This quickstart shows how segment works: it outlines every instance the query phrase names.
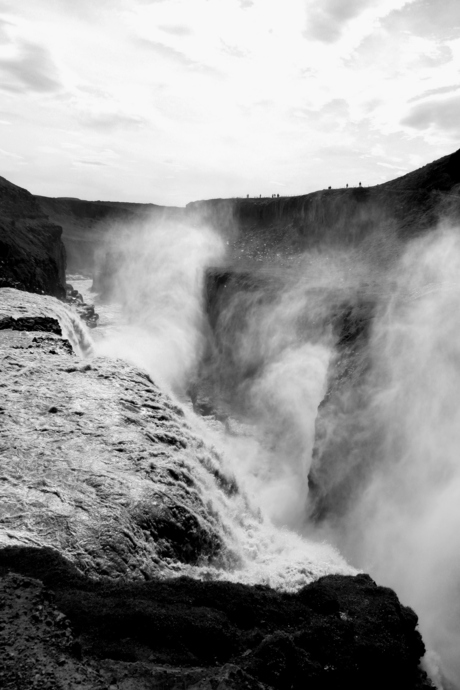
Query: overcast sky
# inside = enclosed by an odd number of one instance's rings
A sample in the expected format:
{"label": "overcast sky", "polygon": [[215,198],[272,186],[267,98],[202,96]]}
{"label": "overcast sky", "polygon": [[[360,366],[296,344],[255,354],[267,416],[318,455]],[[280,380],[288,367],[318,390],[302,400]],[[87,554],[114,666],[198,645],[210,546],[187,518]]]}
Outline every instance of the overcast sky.
{"label": "overcast sky", "polygon": [[36,193],[52,196],[138,201],[181,205],[198,198],[305,193],[333,185],[375,184],[391,179],[460,148],[460,0],[11,0],[0,0],[0,175]]}

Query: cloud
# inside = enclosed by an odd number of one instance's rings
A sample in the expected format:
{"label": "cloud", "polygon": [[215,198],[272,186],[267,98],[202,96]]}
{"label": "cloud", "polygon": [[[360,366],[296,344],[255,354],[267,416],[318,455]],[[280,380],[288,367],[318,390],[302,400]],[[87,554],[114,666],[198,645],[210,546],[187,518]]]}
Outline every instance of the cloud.
{"label": "cloud", "polygon": [[61,84],[57,75],[57,70],[48,51],[37,44],[22,42],[15,57],[0,58],[0,73],[2,77],[0,87],[4,90],[16,93],[22,93],[30,91],[39,93],[54,92],[61,89]]}
{"label": "cloud", "polygon": [[0,19],[0,43],[10,43],[11,41],[8,34],[8,28],[12,26],[12,24],[6,20]]}
{"label": "cloud", "polygon": [[223,76],[220,71],[208,65],[195,61],[187,56],[186,54],[162,43],[142,38],[136,38],[135,41],[139,46],[146,48],[160,56],[186,68],[215,76]]}
{"label": "cloud", "polygon": [[194,64],[194,61],[187,57],[184,53],[166,45],[160,42],[153,41],[148,39],[139,38],[135,40],[138,44],[163,57],[173,61],[183,66],[190,67]]}
{"label": "cloud", "polygon": [[81,119],[84,125],[96,130],[103,131],[121,128],[136,128],[141,127],[145,124],[145,120],[141,117],[117,112],[106,112],[108,113],[88,114],[83,115]]}
{"label": "cloud", "polygon": [[326,103],[320,108],[313,107],[295,108],[290,111],[292,117],[305,120],[313,124],[320,129],[329,130],[332,126],[336,131],[349,121],[349,107],[347,101],[343,99],[332,99]]}
{"label": "cloud", "polygon": [[456,0],[415,0],[415,2],[409,3],[402,8],[391,13],[384,19],[383,25],[392,33],[407,29],[411,34],[422,37],[442,39],[457,38],[460,27],[460,3]]}
{"label": "cloud", "polygon": [[191,29],[185,25],[161,25],[157,28],[169,34],[180,36],[184,36],[191,35],[192,33]]}
{"label": "cloud", "polygon": [[224,52],[233,57],[239,58],[243,58],[247,57],[247,52],[243,50],[242,50],[236,46],[227,44],[225,41],[221,40],[221,43],[223,47],[223,52]]}
{"label": "cloud", "polygon": [[407,167],[396,165],[391,164],[377,161],[376,165],[398,171],[407,172]]}
{"label": "cloud", "polygon": [[312,5],[308,8],[307,23],[307,27],[304,33],[304,37],[326,43],[332,43],[339,39],[347,22],[360,14],[369,4],[369,0],[323,0],[323,2]]}
{"label": "cloud", "polygon": [[253,6],[254,5],[254,1],[252,0],[239,0],[240,7],[243,9],[247,9]]}
{"label": "cloud", "polygon": [[458,132],[460,128],[459,114],[460,110],[460,96],[458,95],[452,98],[440,100],[432,100],[418,105],[402,120],[402,124],[418,130],[425,130],[432,127],[448,132]]}
{"label": "cloud", "polygon": [[460,84],[454,85],[441,87],[428,90],[410,99],[409,102],[415,102],[426,98],[435,95],[439,95],[456,91],[460,89]]}
{"label": "cloud", "polygon": [[0,149],[0,154],[5,157],[14,159],[21,160],[23,159],[23,156],[7,151],[3,149]]}
{"label": "cloud", "polygon": [[419,59],[419,63],[420,67],[436,68],[446,64],[452,61],[454,56],[452,50],[449,46],[445,45],[438,45],[432,54],[421,55]]}
{"label": "cloud", "polygon": [[105,166],[108,164],[98,161],[83,160],[79,159],[79,160],[73,162],[76,164],[84,165],[97,166]]}

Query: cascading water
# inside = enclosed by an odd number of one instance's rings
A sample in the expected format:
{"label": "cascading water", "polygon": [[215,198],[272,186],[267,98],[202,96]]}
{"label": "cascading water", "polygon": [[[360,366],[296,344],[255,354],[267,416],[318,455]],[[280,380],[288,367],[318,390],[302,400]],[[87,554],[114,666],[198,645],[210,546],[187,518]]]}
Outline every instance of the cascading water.
{"label": "cascading water", "polygon": [[[289,527],[297,527],[306,489],[308,464],[303,465],[313,441],[314,410],[323,396],[327,370],[328,348],[324,345],[304,345],[304,354],[308,355],[304,368],[309,377],[294,394],[295,384],[291,382],[292,392],[286,395],[285,421],[289,418],[288,406],[293,409],[300,395],[307,407],[305,412],[310,429],[304,432],[300,418],[291,425],[292,442],[287,441],[289,434],[283,433],[283,460],[292,455],[293,474],[276,463],[276,447],[269,450],[264,439],[269,426],[270,411],[267,407],[263,424],[254,419],[244,426],[239,419],[227,419],[225,424],[215,418],[198,416],[188,400],[187,390],[195,381],[209,336],[203,298],[205,273],[208,266],[221,264],[225,255],[226,245],[211,229],[167,224],[153,229],[148,226],[120,237],[121,252],[115,275],[113,297],[120,307],[117,314],[111,302],[101,302],[97,305],[101,326],[93,332],[95,354],[122,358],[144,369],[183,407],[187,423],[214,453],[219,463],[219,471],[236,483],[239,490],[229,496],[222,492],[211,471],[206,477],[200,472],[202,490],[210,509],[218,513],[223,532],[222,537],[236,558],[222,570],[221,563],[180,567],[177,571],[197,577],[221,578],[255,584],[261,582],[290,592],[320,576],[334,572],[348,574],[355,573],[333,547],[313,538],[307,539]],[[273,363],[268,375],[252,393],[255,398],[269,400],[280,385],[276,382],[291,369],[291,378],[295,376],[294,363],[284,353],[287,344],[273,345]],[[75,287],[90,301],[89,283],[69,277]],[[294,520],[289,487],[298,494]],[[236,434],[228,430],[231,423],[240,430]],[[303,485],[294,486],[301,476]],[[287,343],[295,340],[288,336]]]}
{"label": "cascading water", "polygon": [[3,288],[2,293],[2,303],[1,307],[5,314],[14,318],[19,318],[32,314],[37,317],[53,317],[59,322],[64,338],[68,339],[75,353],[85,356],[92,353],[93,342],[88,329],[78,315],[57,299],[46,295],[41,296],[40,303],[35,300],[33,293],[21,292],[22,310],[17,307],[17,301],[15,297],[16,289]]}
{"label": "cascading water", "polygon": [[[121,305],[116,326],[105,323],[96,335],[96,353],[122,357],[144,368],[184,405],[187,422],[217,453],[223,472],[236,479],[238,494],[212,501],[212,479],[206,483],[211,503],[222,512],[222,522],[238,552],[239,564],[223,572],[211,565],[191,569],[192,576],[221,577],[293,590],[314,578],[330,572],[355,572],[323,538],[336,545],[349,561],[395,589],[405,603],[415,607],[428,646],[431,675],[436,676],[436,653],[441,657],[443,670],[457,684],[460,678],[456,652],[460,638],[460,614],[455,609],[459,558],[455,543],[458,521],[458,412],[458,336],[460,245],[455,233],[446,231],[397,250],[403,257],[383,266],[376,251],[370,258],[356,251],[309,253],[286,267],[237,268],[233,278],[224,266],[226,245],[211,229],[170,225],[153,228],[147,226],[120,238],[123,249],[115,269],[116,298]],[[353,304],[372,304],[370,324],[360,342],[341,337],[335,325]],[[213,295],[204,314],[203,285],[208,266],[218,266]],[[98,305],[103,325],[106,306]],[[438,687],[448,687],[438,676]]]}

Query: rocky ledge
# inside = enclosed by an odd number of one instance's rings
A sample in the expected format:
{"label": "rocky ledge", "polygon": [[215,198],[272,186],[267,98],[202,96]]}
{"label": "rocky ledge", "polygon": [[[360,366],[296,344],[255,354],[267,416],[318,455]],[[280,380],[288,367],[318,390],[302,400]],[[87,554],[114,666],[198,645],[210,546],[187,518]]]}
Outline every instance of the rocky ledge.
{"label": "rocky ledge", "polygon": [[[185,413],[142,372],[123,362],[77,354],[90,349],[82,326],[69,336],[73,315],[58,301],[8,289],[0,291],[1,424],[0,595],[0,685],[5,688],[146,690],[150,688],[209,690],[263,690],[307,687],[313,690],[363,689],[425,690],[432,687],[418,664],[425,651],[414,612],[400,604],[394,592],[376,585],[368,576],[327,575],[293,593],[224,581],[224,574],[239,567],[237,550],[225,512],[239,489],[232,478],[223,473],[217,453],[193,432]],[[198,580],[206,563],[221,573],[219,581]]]}

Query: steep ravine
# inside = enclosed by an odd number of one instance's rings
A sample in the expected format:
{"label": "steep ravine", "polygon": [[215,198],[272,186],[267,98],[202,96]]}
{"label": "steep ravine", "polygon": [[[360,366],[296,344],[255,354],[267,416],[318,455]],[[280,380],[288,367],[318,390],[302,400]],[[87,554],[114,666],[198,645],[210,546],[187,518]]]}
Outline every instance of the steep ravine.
{"label": "steep ravine", "polygon": [[[455,679],[458,625],[450,604],[456,591],[455,551],[442,534],[455,525],[456,454],[456,401],[457,281],[460,259],[455,223],[459,216],[460,151],[384,185],[321,191],[300,197],[201,201],[176,210],[150,205],[39,197],[0,179],[0,387],[0,492],[0,685],[13,688],[226,689],[432,688],[419,664],[425,650],[413,611],[400,604],[395,594],[349,566],[330,541],[354,563],[391,587],[420,614],[423,636],[428,630],[429,666],[443,690],[453,687],[443,677],[443,662]],[[93,340],[75,312],[51,296],[64,297],[65,245],[71,269],[94,275],[100,300],[116,296],[123,321],[114,328],[102,313],[100,336]],[[428,233],[448,215],[451,230]],[[426,547],[425,532],[435,537]],[[422,423],[428,410],[432,425]]]}

